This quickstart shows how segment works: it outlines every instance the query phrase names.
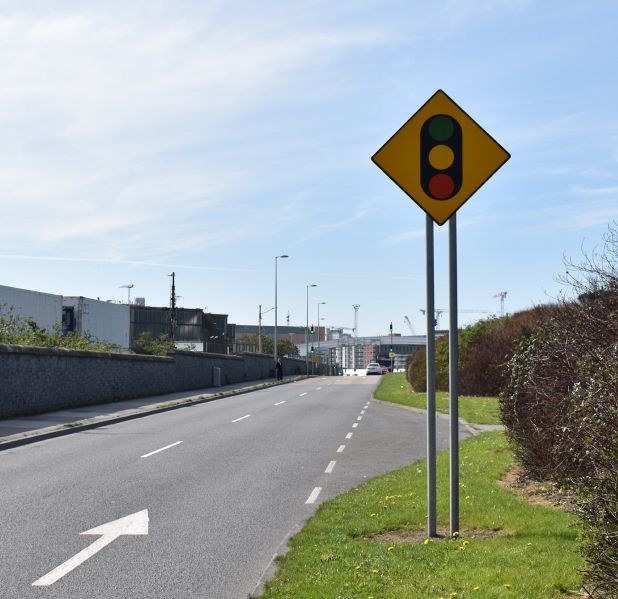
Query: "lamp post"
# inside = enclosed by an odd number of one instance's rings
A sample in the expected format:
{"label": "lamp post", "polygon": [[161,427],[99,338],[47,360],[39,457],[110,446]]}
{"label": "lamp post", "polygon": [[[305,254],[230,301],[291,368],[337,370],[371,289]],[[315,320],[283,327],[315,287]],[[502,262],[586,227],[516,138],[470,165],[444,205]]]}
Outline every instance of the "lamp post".
{"label": "lamp post", "polygon": [[318,347],[317,354],[319,362],[317,363],[321,365],[321,361],[320,360],[321,356],[320,351],[320,305],[324,305],[327,303],[325,302],[318,302],[317,307],[317,316],[318,314],[317,323],[317,331]]}
{"label": "lamp post", "polygon": [[288,255],[282,255],[278,256],[275,256],[275,303],[274,307],[275,313],[274,336],[274,362],[277,363],[277,260],[280,258],[288,258]]}
{"label": "lamp post", "polygon": [[308,319],[309,305],[309,288],[318,286],[316,284],[306,284],[306,299],[307,297],[306,306],[306,328],[305,332],[306,344],[306,371],[307,377],[309,374],[309,323]]}

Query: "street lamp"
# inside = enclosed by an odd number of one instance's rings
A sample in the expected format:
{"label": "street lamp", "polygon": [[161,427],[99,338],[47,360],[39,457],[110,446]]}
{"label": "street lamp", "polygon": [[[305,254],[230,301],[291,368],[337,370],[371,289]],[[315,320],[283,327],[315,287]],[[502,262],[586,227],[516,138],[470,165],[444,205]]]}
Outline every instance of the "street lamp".
{"label": "street lamp", "polygon": [[274,337],[274,362],[277,363],[277,261],[280,257],[282,259],[290,257],[287,255],[281,255],[279,256],[275,256],[275,304],[274,308],[275,312]]}
{"label": "street lamp", "polygon": [[[327,303],[325,302],[318,302],[317,307],[317,316],[318,314],[317,323],[317,330],[318,348],[317,352],[318,360],[320,360],[320,355],[321,357],[320,350],[320,305],[324,305]],[[321,362],[318,363],[321,364]]]}
{"label": "street lamp", "polygon": [[308,361],[309,353],[309,324],[308,317],[309,307],[308,309],[309,303],[309,287],[317,287],[317,284],[306,284],[306,295],[307,299],[306,306],[306,329],[305,333],[306,343],[306,371],[307,377],[309,374],[309,359]]}

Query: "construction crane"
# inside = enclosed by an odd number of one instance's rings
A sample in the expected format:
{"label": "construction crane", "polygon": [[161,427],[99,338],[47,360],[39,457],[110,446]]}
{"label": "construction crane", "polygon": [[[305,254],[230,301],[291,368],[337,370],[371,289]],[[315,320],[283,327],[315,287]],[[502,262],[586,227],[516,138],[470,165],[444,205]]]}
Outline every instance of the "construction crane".
{"label": "construction crane", "polygon": [[[473,313],[492,314],[492,312],[486,310],[466,309],[457,310],[458,314],[468,313],[472,314]],[[435,325],[437,328],[438,324],[440,315],[444,313],[448,313],[450,311],[447,309],[436,309],[434,313],[435,313]],[[420,309],[420,311],[423,315],[427,314],[425,309]]]}
{"label": "construction crane", "polygon": [[404,321],[406,324],[409,330],[411,335],[414,336],[415,334],[415,332],[410,320],[407,315],[405,316],[404,317]]}
{"label": "construction crane", "polygon": [[500,298],[501,312],[501,317],[505,316],[504,315],[504,303],[508,292],[506,291],[503,291],[499,292],[492,297],[496,298]]}

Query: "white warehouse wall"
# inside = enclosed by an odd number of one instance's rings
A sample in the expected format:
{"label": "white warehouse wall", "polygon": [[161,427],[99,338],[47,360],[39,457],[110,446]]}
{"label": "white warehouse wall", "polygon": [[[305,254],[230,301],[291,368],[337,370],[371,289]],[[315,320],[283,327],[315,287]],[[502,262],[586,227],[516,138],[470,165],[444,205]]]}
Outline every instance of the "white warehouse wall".
{"label": "white warehouse wall", "polygon": [[75,331],[82,334],[88,333],[95,339],[112,343],[123,348],[129,348],[130,314],[130,306],[126,304],[117,304],[78,296],[63,296],[63,306],[74,308],[75,322]]}
{"label": "white warehouse wall", "polygon": [[10,311],[17,316],[25,318],[32,318],[40,328],[53,332],[55,326],[60,326],[62,321],[62,296],[0,285],[0,314],[7,315]]}

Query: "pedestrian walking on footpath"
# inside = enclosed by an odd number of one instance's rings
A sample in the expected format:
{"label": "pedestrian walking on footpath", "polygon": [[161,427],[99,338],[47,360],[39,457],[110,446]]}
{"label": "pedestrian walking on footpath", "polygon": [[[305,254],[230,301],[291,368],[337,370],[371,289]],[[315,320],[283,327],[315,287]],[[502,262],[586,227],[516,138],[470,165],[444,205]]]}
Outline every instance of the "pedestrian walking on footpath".
{"label": "pedestrian walking on footpath", "polygon": [[282,381],[283,379],[283,367],[280,359],[278,359],[276,363],[276,377],[278,381]]}

